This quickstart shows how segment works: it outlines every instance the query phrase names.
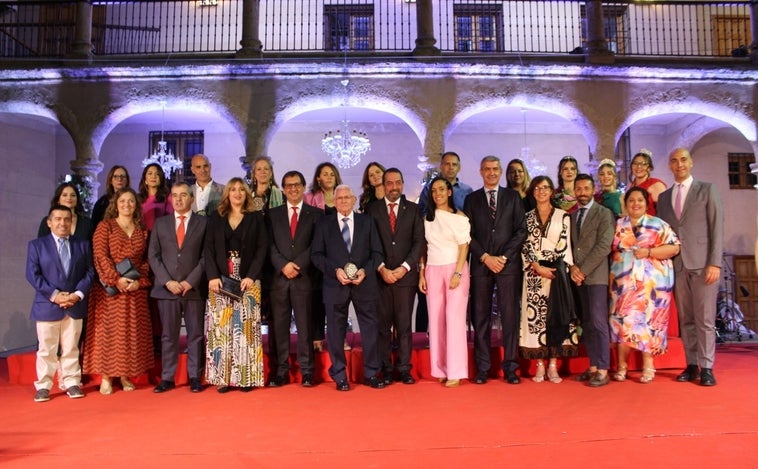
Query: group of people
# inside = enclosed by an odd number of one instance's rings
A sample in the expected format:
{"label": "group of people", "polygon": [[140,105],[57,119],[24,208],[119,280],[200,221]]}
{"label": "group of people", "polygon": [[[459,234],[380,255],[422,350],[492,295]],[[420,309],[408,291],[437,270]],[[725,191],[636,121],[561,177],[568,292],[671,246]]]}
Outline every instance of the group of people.
{"label": "group of people", "polygon": [[[500,186],[503,170],[499,158],[489,155],[480,161],[481,188],[475,191],[457,178],[461,158],[454,152],[443,153],[438,174],[423,187],[418,204],[405,198],[402,171],[373,162],[366,165],[360,197],[341,181],[338,169],[329,162],[318,165],[309,188],[301,172],[287,171],[278,186],[270,158],[260,156],[253,161],[250,186],[240,177],[221,185],[211,179],[211,164],[204,155],[194,155],[190,166],[196,182],[167,184],[160,166],[147,165],[136,193],[123,166],[111,168],[105,195],[96,203],[91,222],[83,212],[76,186],[66,182],[57,189],[37,239],[29,243],[27,278],[36,291],[31,318],[36,321],[39,341],[35,402],[48,401],[56,370],[60,386],[72,398],[83,397],[81,374],[101,375],[100,393],[111,394],[115,377],[126,392],[136,388],[131,380],[154,366],[153,333],[159,336],[162,371],[156,394],[174,389],[182,318],[187,332],[189,388],[193,393],[204,390],[204,380],[222,393],[290,383],[290,328],[293,317],[297,328],[297,359],[303,387],[314,386],[314,351],[327,346],[331,362],[329,373],[339,391],[349,391],[345,355],[349,305],[353,305],[361,332],[364,383],[378,390],[397,381],[411,385],[412,316],[418,296],[417,324],[428,324],[432,375],[449,388],[472,376],[477,385],[490,379],[493,309],[502,323],[504,381],[519,384],[519,359],[535,360],[534,382],[560,382],[557,359],[576,356],[581,337],[590,359],[590,368],[576,378],[596,387],[627,379],[627,358],[632,348],[643,352],[642,383],[654,380],[653,357],[665,352],[671,299],[676,298],[688,366],[676,379],[714,385],[715,313],[723,234],[721,204],[714,185],[691,179],[692,158],[687,150],[677,148],[668,159],[677,186],[661,191],[650,174],[653,158],[646,152],[635,155],[632,164],[635,179],[621,199],[614,162],[603,159],[598,169],[598,188],[591,175],[579,173],[577,160],[567,156],[559,162],[557,188],[545,174],[531,179],[522,160],[513,160],[505,167],[507,187]],[[264,376],[261,321],[268,318],[270,376]],[[473,328],[475,373],[468,373],[467,321]],[[610,343],[618,344],[618,367],[610,374]]]}

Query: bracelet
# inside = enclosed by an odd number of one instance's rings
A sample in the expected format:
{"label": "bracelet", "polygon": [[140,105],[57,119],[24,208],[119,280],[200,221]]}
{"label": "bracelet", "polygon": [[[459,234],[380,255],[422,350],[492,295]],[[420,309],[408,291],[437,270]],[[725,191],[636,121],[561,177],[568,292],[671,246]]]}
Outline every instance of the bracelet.
{"label": "bracelet", "polygon": [[418,269],[420,270],[424,270],[425,268],[425,264],[421,263],[418,264]]}
{"label": "bracelet", "polygon": [[457,271],[453,273],[453,276],[462,277],[462,273]]}

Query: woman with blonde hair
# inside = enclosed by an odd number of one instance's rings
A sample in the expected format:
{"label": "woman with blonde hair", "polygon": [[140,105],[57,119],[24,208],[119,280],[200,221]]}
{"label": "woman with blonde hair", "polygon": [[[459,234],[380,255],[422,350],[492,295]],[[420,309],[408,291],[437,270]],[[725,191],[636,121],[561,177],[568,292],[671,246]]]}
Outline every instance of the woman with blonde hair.
{"label": "woman with blonde hair", "polygon": [[270,157],[266,156],[259,156],[254,159],[252,166],[252,172],[251,185],[254,209],[266,212],[271,208],[279,206],[283,204],[283,195],[275,180],[273,168],[273,163]]}
{"label": "woman with blonde hair", "polygon": [[610,159],[602,159],[598,167],[597,179],[599,189],[595,197],[596,201],[612,211],[616,218],[620,217],[624,212],[621,201],[621,194],[618,189],[618,175],[616,171],[616,163]]}
{"label": "woman with blonde hair", "polygon": [[529,173],[524,163],[521,159],[514,159],[509,161],[506,168],[506,175],[507,187],[516,190],[519,194],[524,205],[525,213],[531,210],[537,205],[533,198],[533,197],[528,194],[528,190],[531,180]]}
{"label": "woman with blonde hair", "polygon": [[[240,178],[233,178],[226,184],[219,207],[209,218],[206,230],[204,254],[209,291],[206,315],[207,342],[206,349],[206,378],[209,384],[218,386],[217,391],[224,394],[236,386],[245,392],[264,385],[263,350],[261,336],[261,287],[260,280],[266,255],[267,238],[262,211],[254,209],[253,196],[247,184]],[[237,297],[228,294],[227,285],[237,283],[240,291]]]}

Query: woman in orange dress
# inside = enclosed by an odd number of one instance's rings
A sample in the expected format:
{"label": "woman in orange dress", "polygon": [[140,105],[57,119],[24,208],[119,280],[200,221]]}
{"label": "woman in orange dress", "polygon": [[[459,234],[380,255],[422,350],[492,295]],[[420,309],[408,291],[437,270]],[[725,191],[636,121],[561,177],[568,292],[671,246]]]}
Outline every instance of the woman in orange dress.
{"label": "woman in orange dress", "polygon": [[[83,369],[85,373],[101,375],[100,393],[112,394],[111,376],[120,376],[123,391],[132,391],[136,387],[129,378],[145,373],[154,366],[150,318],[148,308],[148,289],[151,285],[146,255],[147,247],[147,232],[142,225],[142,211],[135,191],[130,188],[125,188],[116,192],[105,214],[104,220],[97,226],[93,238],[93,259],[101,284],[94,284],[90,292],[86,340]],[[141,275],[135,280],[122,276],[117,269],[117,264],[128,258]],[[113,287],[115,293],[110,297],[103,286]]]}

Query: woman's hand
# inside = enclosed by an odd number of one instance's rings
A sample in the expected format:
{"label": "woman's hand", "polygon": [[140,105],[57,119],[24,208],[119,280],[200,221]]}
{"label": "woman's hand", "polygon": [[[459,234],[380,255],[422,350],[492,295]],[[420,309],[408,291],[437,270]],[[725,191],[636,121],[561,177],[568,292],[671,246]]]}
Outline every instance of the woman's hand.
{"label": "woman's hand", "polygon": [[135,291],[139,288],[138,282],[124,277],[118,279],[116,286],[120,292],[125,293],[131,291]]}
{"label": "woman's hand", "polygon": [[221,279],[218,278],[209,280],[208,286],[210,291],[216,294],[218,294],[220,291],[222,284],[222,283]]}
{"label": "woman's hand", "polygon": [[426,280],[423,272],[421,272],[419,278],[418,288],[421,293],[425,294],[427,293],[427,289]]}
{"label": "woman's hand", "polygon": [[248,289],[254,285],[254,280],[250,278],[246,277],[241,280],[241,282],[240,287],[243,292],[248,290]]}
{"label": "woman's hand", "polygon": [[554,279],[555,277],[554,273],[556,269],[554,268],[547,267],[537,264],[533,266],[533,272],[538,275],[544,278],[550,279]]}

